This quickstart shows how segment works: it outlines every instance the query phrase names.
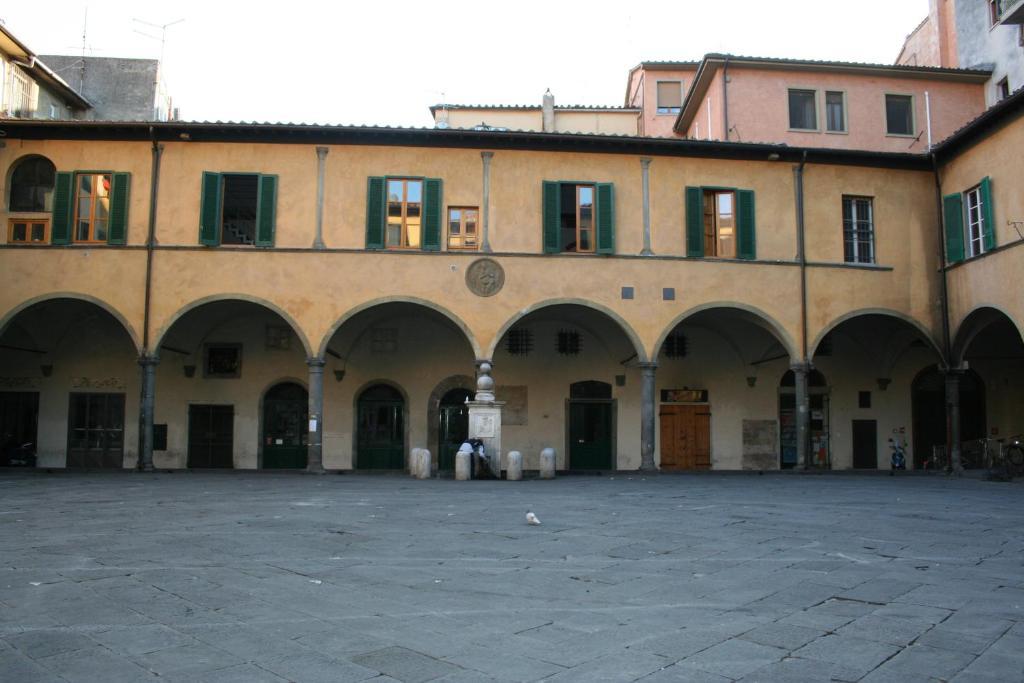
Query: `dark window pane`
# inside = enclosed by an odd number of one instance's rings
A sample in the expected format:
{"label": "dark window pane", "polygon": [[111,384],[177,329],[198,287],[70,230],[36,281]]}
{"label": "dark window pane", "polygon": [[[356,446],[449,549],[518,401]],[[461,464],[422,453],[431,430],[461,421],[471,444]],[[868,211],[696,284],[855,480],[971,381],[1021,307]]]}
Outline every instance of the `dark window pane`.
{"label": "dark window pane", "polygon": [[811,90],[789,90],[789,99],[790,128],[797,129],[817,129],[815,105],[815,91]]}
{"label": "dark window pane", "polygon": [[845,131],[843,92],[826,92],[826,107],[827,131],[838,132]]}
{"label": "dark window pane", "polygon": [[226,174],[224,178],[222,220],[222,244],[231,245],[252,245],[255,240],[255,227],[257,210],[258,176],[254,174]]}
{"label": "dark window pane", "polygon": [[11,174],[9,210],[13,212],[33,212],[50,211],[55,178],[55,168],[53,164],[43,157],[33,157],[24,160],[18,164]]}
{"label": "dark window pane", "polygon": [[913,128],[912,97],[901,95],[886,95],[887,133],[897,135],[913,135]]}

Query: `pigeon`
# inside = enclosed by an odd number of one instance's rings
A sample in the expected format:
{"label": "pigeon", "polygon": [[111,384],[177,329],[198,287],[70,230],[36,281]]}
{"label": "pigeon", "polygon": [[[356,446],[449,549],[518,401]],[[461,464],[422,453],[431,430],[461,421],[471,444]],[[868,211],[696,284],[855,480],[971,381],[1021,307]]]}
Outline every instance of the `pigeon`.
{"label": "pigeon", "polygon": [[537,516],[531,511],[526,512],[526,520],[529,525],[540,525],[541,523]]}

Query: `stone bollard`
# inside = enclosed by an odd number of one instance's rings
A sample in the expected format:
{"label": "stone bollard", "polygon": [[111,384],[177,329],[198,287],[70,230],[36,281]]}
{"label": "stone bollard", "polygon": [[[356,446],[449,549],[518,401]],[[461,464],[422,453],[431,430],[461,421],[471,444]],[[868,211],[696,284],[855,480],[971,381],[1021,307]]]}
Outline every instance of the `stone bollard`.
{"label": "stone bollard", "polygon": [[539,472],[541,479],[552,479],[555,477],[556,457],[556,451],[552,448],[544,448],[540,454]]}
{"label": "stone bollard", "polygon": [[411,475],[414,479],[418,477],[418,473],[417,469],[419,465],[419,448],[414,448],[410,451],[408,464],[410,477]]}
{"label": "stone bollard", "polygon": [[417,470],[415,476],[419,479],[430,479],[432,472],[431,452],[427,449],[423,448],[418,450],[418,459]]}
{"label": "stone bollard", "polygon": [[455,460],[455,480],[465,481],[471,479],[472,450],[460,450],[456,453]]}
{"label": "stone bollard", "polygon": [[522,479],[522,454],[518,451],[510,451],[507,456],[507,462],[506,479],[512,481],[517,481]]}

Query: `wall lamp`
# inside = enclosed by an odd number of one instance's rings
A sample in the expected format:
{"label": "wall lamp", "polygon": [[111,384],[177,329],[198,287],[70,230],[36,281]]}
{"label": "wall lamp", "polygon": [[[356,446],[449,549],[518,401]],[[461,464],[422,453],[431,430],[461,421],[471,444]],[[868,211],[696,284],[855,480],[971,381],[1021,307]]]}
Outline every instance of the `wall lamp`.
{"label": "wall lamp", "polygon": [[335,378],[337,382],[341,382],[345,376],[346,372],[345,370],[337,370],[337,369],[333,371]]}
{"label": "wall lamp", "polygon": [[891,378],[877,378],[877,383],[880,391],[885,391],[891,382]]}

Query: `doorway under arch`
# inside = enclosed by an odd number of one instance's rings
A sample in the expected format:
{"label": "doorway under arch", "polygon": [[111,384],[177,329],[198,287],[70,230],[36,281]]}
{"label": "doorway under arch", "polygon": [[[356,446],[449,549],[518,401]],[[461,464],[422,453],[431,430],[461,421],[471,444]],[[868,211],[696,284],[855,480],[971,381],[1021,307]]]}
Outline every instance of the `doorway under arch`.
{"label": "doorway under arch", "polygon": [[460,447],[468,438],[468,428],[469,422],[467,400],[472,400],[474,392],[461,388],[455,388],[448,391],[440,400],[438,412],[438,469],[444,471],[455,470],[455,455]]}
{"label": "doorway under arch", "polygon": [[307,466],[308,418],[308,391],[301,385],[290,380],[273,385],[264,395],[262,429],[262,468],[267,469],[301,469]]}
{"label": "doorway under arch", "polygon": [[594,380],[571,383],[567,411],[567,424],[569,470],[611,470],[615,468],[614,403],[611,384]]}
{"label": "doorway under arch", "polygon": [[380,383],[370,386],[361,392],[357,400],[357,419],[355,469],[376,470],[400,470],[405,468],[405,399],[395,387]]}

